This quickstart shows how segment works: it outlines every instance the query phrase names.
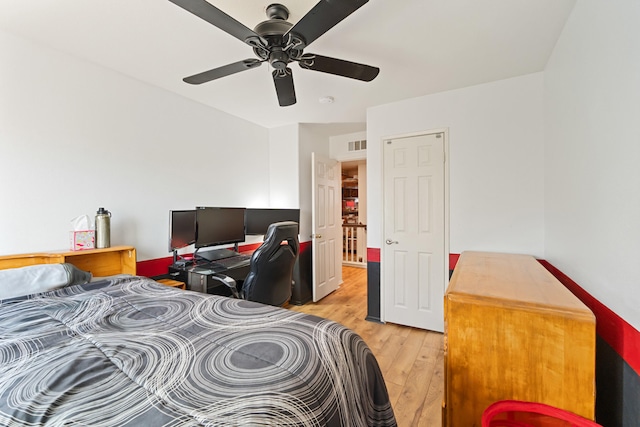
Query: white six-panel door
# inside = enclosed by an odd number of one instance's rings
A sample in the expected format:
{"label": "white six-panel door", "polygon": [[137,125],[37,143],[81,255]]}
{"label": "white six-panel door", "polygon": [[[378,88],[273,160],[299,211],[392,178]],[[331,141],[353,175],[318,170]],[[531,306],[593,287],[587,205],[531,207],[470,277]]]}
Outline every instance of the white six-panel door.
{"label": "white six-panel door", "polygon": [[312,287],[313,301],[315,302],[321,299],[338,288],[342,281],[342,234],[341,211],[341,163],[327,158],[312,152],[312,186],[314,194],[312,200],[312,250],[313,254],[312,273]]}
{"label": "white six-panel door", "polygon": [[383,317],[385,321],[442,332],[444,328],[443,314],[443,299],[448,275],[445,248],[445,183],[444,176],[445,166],[444,135],[439,133],[401,138],[384,141],[384,229],[381,265],[383,272]]}

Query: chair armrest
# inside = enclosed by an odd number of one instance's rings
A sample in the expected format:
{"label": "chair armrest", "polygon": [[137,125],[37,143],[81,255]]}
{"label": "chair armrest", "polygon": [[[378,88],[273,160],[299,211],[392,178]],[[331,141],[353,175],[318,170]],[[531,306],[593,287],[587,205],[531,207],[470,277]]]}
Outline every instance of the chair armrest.
{"label": "chair armrest", "polygon": [[219,281],[230,289],[232,293],[235,298],[241,299],[241,298],[236,286],[236,281],[232,278],[226,275],[220,273],[216,273],[216,274],[211,275],[212,279]]}

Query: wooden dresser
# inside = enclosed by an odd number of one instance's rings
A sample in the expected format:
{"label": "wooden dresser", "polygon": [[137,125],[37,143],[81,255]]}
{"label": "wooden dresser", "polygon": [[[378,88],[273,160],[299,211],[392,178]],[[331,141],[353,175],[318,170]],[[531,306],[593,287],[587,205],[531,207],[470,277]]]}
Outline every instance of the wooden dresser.
{"label": "wooden dresser", "polygon": [[539,402],[570,411],[592,420],[595,415],[595,318],[592,312],[531,256],[476,252],[465,252],[460,257],[445,296],[445,385],[443,407],[443,425],[447,427],[480,427],[482,411],[494,401],[509,399]]}

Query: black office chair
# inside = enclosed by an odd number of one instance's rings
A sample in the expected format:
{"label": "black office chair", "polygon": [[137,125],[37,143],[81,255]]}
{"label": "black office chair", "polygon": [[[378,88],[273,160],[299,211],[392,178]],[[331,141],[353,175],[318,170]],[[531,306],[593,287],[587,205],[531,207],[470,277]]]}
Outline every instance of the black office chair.
{"label": "black office chair", "polygon": [[250,271],[243,283],[242,289],[238,290],[235,280],[223,274],[217,274],[212,277],[228,286],[234,297],[276,306],[283,306],[291,297],[294,266],[299,252],[298,223],[291,221],[272,223],[268,229],[263,243],[252,255],[250,262]]}

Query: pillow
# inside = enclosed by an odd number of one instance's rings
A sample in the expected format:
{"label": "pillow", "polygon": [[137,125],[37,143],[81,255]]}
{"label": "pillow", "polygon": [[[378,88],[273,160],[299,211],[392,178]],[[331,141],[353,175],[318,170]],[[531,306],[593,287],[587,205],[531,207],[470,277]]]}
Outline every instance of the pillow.
{"label": "pillow", "polygon": [[58,289],[67,286],[88,283],[91,279],[91,273],[79,269],[72,264],[66,263],[61,264],[44,264],[4,270],[0,270],[0,300],[10,298]]}

